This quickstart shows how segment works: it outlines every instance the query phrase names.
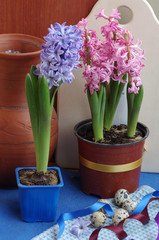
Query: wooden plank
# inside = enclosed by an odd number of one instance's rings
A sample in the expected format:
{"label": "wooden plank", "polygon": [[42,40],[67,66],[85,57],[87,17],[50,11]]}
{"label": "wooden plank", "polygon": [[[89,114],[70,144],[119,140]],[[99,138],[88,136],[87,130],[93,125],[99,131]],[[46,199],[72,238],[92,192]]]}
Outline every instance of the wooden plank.
{"label": "wooden plank", "polygon": [[60,23],[66,22],[73,25],[77,23],[82,17],[86,17],[89,13],[94,5],[98,0],[0,0],[0,33],[25,33],[40,37],[42,37],[47,34],[47,30],[51,23],[59,22]]}

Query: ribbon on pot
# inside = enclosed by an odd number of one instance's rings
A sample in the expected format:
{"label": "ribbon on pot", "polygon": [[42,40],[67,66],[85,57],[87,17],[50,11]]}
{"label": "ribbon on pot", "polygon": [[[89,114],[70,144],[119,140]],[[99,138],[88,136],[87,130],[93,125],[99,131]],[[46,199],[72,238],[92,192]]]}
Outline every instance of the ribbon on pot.
{"label": "ribbon on pot", "polygon": [[81,164],[86,167],[93,170],[103,172],[109,172],[114,173],[121,172],[125,172],[133,170],[141,166],[142,162],[142,158],[139,159],[133,162],[125,164],[115,165],[109,165],[96,163],[88,160],[80,155],[79,157],[80,161]]}

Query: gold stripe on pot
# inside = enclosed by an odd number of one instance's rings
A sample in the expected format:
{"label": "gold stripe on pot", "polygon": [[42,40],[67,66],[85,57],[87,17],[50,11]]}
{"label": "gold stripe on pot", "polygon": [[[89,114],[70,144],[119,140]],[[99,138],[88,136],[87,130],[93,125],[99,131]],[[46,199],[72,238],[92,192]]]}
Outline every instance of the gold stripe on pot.
{"label": "gold stripe on pot", "polygon": [[97,171],[110,173],[125,172],[133,170],[139,167],[140,165],[141,167],[142,161],[142,157],[139,159],[133,162],[125,164],[117,165],[112,165],[100,164],[92,162],[88,160],[81,156],[79,156],[80,162],[82,165],[90,169]]}

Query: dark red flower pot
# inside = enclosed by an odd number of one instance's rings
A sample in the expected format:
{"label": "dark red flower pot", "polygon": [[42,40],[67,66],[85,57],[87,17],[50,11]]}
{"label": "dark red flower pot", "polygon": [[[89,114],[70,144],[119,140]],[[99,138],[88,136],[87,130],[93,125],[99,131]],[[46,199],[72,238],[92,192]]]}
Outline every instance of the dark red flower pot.
{"label": "dark red flower pot", "polygon": [[149,131],[147,127],[140,123],[136,126],[141,130],[143,134],[143,138],[136,142],[125,144],[120,144],[114,145],[110,144],[103,144],[92,142],[81,137],[82,132],[82,136],[86,132],[88,128],[92,128],[92,124],[91,120],[85,120],[76,125],[74,129],[75,134],[78,140],[79,153],[80,167],[80,177],[81,187],[82,191],[88,194],[92,194],[100,196],[102,198],[107,198],[114,197],[115,192],[119,189],[123,188],[128,190],[130,193],[135,191],[137,189],[139,182],[141,166],[145,139],[147,138]]}

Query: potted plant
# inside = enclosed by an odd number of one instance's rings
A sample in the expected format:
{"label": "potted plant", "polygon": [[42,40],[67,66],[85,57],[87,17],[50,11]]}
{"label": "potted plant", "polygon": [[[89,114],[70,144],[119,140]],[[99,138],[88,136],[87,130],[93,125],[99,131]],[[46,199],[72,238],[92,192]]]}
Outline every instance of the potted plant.
{"label": "potted plant", "polygon": [[[95,31],[88,29],[87,24],[87,19],[83,19],[78,24],[78,28],[82,30],[83,46],[80,52],[81,59],[85,68],[83,75],[86,80],[85,89],[86,90],[91,112],[92,119],[81,122],[75,126],[75,134],[78,139],[80,165],[81,183],[81,188],[85,193],[98,195],[103,198],[112,197],[117,190],[121,188],[126,188],[129,192],[133,192],[138,186],[144,146],[144,142],[148,134],[148,128],[142,124],[137,122],[143,97],[143,86],[140,77],[141,70],[144,66],[143,62],[144,58],[144,51],[140,48],[141,42],[134,43],[133,35],[127,30],[119,26],[118,20],[120,16],[117,9],[113,9],[113,12],[109,18],[104,13],[104,8],[95,18],[104,18],[106,23],[101,29],[102,38],[98,38]],[[127,87],[127,105],[128,109],[127,126],[122,124],[119,126],[112,126],[115,113],[124,88]]]}
{"label": "potted plant", "polygon": [[[19,166],[23,167],[26,166],[35,166],[35,155],[33,137],[25,92],[25,76],[30,70],[30,66],[38,64],[40,61],[41,46],[44,40],[27,34],[12,33],[0,34],[0,64],[1,68],[0,81],[1,85],[0,92],[0,113],[1,117],[0,126],[1,131],[0,134],[0,187],[16,187],[15,168]],[[57,115],[54,109],[53,111],[52,122],[51,146],[50,151],[50,159],[53,153],[57,139]]]}
{"label": "potted plant", "polygon": [[41,221],[51,221],[55,219],[58,199],[60,187],[64,186],[60,170],[58,167],[54,167],[48,168],[48,164],[50,140],[50,133],[52,110],[53,108],[55,95],[59,88],[65,83],[71,83],[74,76],[72,70],[77,68],[79,61],[79,51],[82,45],[81,31],[75,26],[66,26],[64,22],[62,25],[56,23],[50,27],[48,35],[44,38],[46,42],[42,46],[43,50],[41,52],[41,63],[36,66],[32,66],[30,74],[27,74],[26,78],[25,89],[29,110],[33,133],[36,157],[36,168],[23,169],[19,168],[16,169],[16,173],[17,181],[20,192],[20,199],[21,211],[23,220],[30,222]]}

